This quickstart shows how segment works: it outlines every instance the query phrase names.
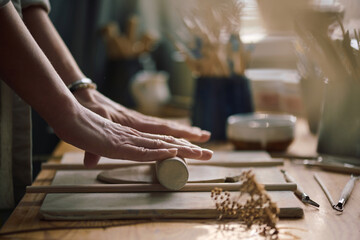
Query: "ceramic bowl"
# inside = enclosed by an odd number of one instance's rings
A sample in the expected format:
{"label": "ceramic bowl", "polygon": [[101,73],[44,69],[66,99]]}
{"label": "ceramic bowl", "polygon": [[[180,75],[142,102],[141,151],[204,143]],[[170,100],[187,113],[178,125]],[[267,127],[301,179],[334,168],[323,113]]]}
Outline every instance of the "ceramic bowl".
{"label": "ceramic bowl", "polygon": [[230,116],[227,120],[227,137],[234,145],[236,150],[256,150],[279,151],[285,151],[294,139],[296,118],[295,116],[286,114],[265,114],[255,113],[253,114],[238,114]]}

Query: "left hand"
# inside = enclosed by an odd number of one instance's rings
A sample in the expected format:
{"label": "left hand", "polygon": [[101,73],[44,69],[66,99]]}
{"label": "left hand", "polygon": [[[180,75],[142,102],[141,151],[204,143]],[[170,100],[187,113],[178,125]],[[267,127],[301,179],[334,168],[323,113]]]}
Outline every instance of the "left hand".
{"label": "left hand", "polygon": [[135,129],[142,132],[164,135],[169,135],[178,138],[182,138],[196,142],[205,142],[209,140],[211,134],[207,131],[201,130],[200,128],[188,126],[169,120],[162,119],[155,117],[147,116],[133,110],[131,110],[109,99],[96,90],[92,89],[81,89],[73,94],[82,105],[96,113],[115,122]]}

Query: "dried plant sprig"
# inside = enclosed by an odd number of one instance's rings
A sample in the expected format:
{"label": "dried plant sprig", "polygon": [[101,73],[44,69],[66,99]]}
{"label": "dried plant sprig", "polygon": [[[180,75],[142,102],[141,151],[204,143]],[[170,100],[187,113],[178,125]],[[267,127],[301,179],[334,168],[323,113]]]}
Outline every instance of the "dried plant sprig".
{"label": "dried plant sprig", "polygon": [[257,229],[260,234],[271,239],[278,239],[278,230],[276,226],[278,219],[279,210],[276,204],[272,201],[265,191],[263,186],[256,181],[255,176],[251,171],[244,171],[239,178],[242,185],[238,193],[235,197],[233,192],[224,191],[220,188],[214,188],[211,192],[211,197],[215,203],[216,210],[219,212],[219,219],[230,217],[240,220],[249,229],[253,226],[257,226]]}
{"label": "dried plant sprig", "polygon": [[[178,31],[174,43],[178,50],[183,53],[191,70],[198,75],[216,77],[229,76],[234,73],[238,75],[243,75],[248,61],[249,55],[242,46],[241,40],[239,36],[241,11],[244,5],[241,2],[234,0],[223,1],[213,0],[192,0],[189,5],[193,6],[182,11],[182,21],[187,31]],[[183,47],[179,50],[179,44],[185,46],[186,51],[181,50]]]}
{"label": "dried plant sprig", "polygon": [[[307,57],[316,63],[327,78],[331,81],[360,81],[360,60],[359,39],[358,30],[353,30],[354,34],[354,39],[357,43],[357,48],[351,45],[352,38],[349,31],[344,27],[342,21],[339,17],[335,19],[342,33],[342,39],[333,39],[327,30],[332,23],[327,16],[318,12],[309,12],[297,20],[295,29],[299,37],[302,44],[308,48]],[[315,28],[313,25],[314,21],[318,23]],[[307,19],[303,19],[305,15]]]}

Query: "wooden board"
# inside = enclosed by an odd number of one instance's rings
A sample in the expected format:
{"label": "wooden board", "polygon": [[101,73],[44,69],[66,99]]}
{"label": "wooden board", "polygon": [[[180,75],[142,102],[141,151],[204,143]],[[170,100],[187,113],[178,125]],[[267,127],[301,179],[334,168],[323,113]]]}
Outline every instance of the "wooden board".
{"label": "wooden board", "polygon": [[[117,219],[140,218],[216,218],[217,214],[210,196],[210,192],[153,192],[151,193],[99,193],[47,194],[40,210],[42,217],[46,219],[59,220],[74,220],[81,219],[85,220],[96,219]],[[298,218],[303,216],[303,211],[301,203],[291,191],[272,191],[268,193],[277,204],[280,209],[280,217],[285,217]],[[100,170],[91,170],[87,171],[80,170],[76,171],[58,171],[55,176],[52,185],[97,184],[101,183],[95,179]],[[279,170],[275,167],[268,168],[253,168],[259,182],[268,183],[283,183],[285,182]],[[245,168],[224,168],[228,170],[241,172]],[[211,167],[217,169],[220,167]]]}
{"label": "wooden board", "polygon": [[[217,180],[222,179],[226,176],[235,176],[240,175],[242,171],[245,171],[251,169],[255,174],[258,182],[263,183],[280,184],[285,182],[284,178],[277,167],[263,167],[243,168],[229,167],[207,166],[188,166],[189,170],[189,178],[190,182],[202,182],[200,181],[215,182],[212,180]],[[85,171],[81,170],[70,170],[65,171],[57,171],[57,172],[51,185],[67,185],[90,184],[100,184],[104,182],[97,180],[97,175],[101,173],[101,170],[89,170]],[[136,166],[141,168],[141,172],[132,171],[131,175],[132,174],[136,174],[140,176],[136,176],[132,178],[128,175],[126,175],[130,178],[123,182],[119,181],[119,183],[127,183],[131,182],[136,183],[134,182],[138,180],[143,181],[147,181],[151,179],[150,175],[151,173],[149,171],[149,176],[142,178],[141,174],[145,174],[147,170],[143,168],[147,166]],[[120,171],[125,174],[125,173],[129,167],[125,167]],[[131,166],[130,169],[135,170]]]}
{"label": "wooden board", "polygon": [[[210,193],[206,192],[171,192],[163,193],[155,192],[153,193],[104,193],[86,194],[80,193],[74,194],[48,194],[45,199],[40,209],[40,213],[43,218],[49,220],[88,220],[111,219],[133,219],[156,218],[211,218],[216,219],[219,215],[215,208],[215,204],[210,197]],[[303,211],[299,201],[293,201],[296,200],[292,192],[286,191],[269,192],[271,199],[277,203],[280,209],[280,218],[298,218],[303,216]]]}

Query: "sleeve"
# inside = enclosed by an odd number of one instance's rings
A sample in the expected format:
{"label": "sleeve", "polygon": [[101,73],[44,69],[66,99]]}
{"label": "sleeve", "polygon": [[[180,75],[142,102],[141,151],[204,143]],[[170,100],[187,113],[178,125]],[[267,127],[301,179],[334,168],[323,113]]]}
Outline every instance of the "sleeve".
{"label": "sleeve", "polygon": [[10,0],[0,0],[0,8],[1,8],[7,4]]}
{"label": "sleeve", "polygon": [[[50,11],[50,5],[49,0],[21,0],[22,9],[24,9],[28,7],[34,6],[38,6],[43,8],[43,9],[49,13]],[[2,0],[0,0],[1,3]]]}

